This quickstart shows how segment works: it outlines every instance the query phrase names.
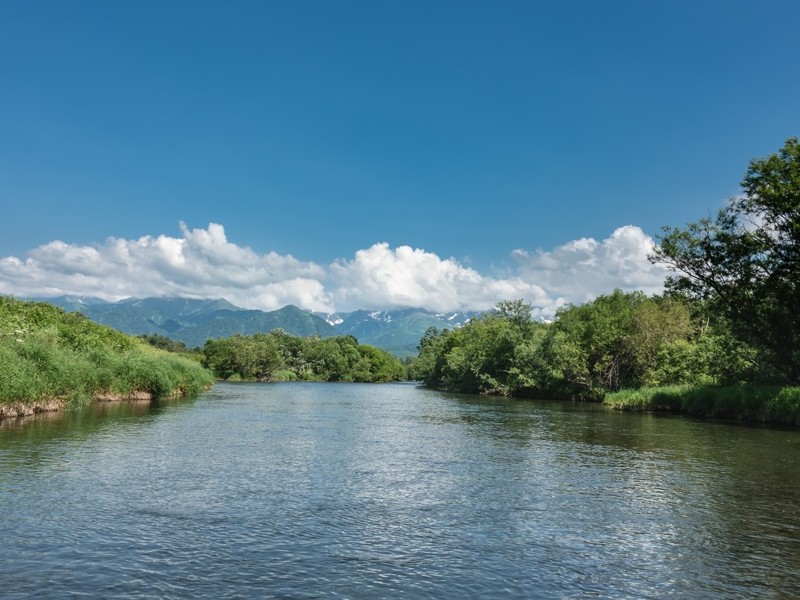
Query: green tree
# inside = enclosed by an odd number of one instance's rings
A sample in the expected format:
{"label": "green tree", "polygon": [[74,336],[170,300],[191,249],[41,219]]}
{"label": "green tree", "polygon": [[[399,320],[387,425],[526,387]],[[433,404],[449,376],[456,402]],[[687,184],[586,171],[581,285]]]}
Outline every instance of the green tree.
{"label": "green tree", "polygon": [[157,348],[176,353],[189,353],[189,349],[184,342],[170,338],[166,336],[156,333],[152,333],[150,334],[142,334],[137,337]]}
{"label": "green tree", "polygon": [[611,294],[598,297],[593,302],[578,306],[567,306],[558,311],[556,321],[546,345],[549,361],[563,380],[577,391],[580,396],[596,399],[602,396],[604,390],[616,390],[624,386],[633,378],[634,362],[630,353],[630,338],[634,332],[634,315],[637,308],[647,300],[641,292],[628,293],[616,290]]}
{"label": "green tree", "polygon": [[631,380],[624,383],[631,385],[662,385],[679,383],[674,376],[669,382],[660,370],[665,358],[663,354],[665,347],[675,344],[680,345],[692,338],[694,330],[689,309],[686,303],[674,298],[654,297],[640,303],[633,312],[631,330],[625,339],[623,345],[624,351],[631,361]]}
{"label": "green tree", "polygon": [[641,292],[625,293],[616,289],[612,294],[600,296],[590,303],[562,308],[543,345],[544,365],[553,367],[555,384],[560,381],[572,395],[599,400],[607,391],[615,391],[621,388],[671,384],[687,382],[698,375],[697,370],[706,367],[698,363],[690,370],[685,369],[694,346],[696,328],[692,323],[690,307],[687,302],[675,298],[647,297]]}
{"label": "green tree", "polygon": [[417,347],[418,355],[408,366],[408,375],[410,379],[424,382],[428,387],[441,388],[442,370],[450,333],[448,329],[440,330],[435,327],[429,327],[424,334]]}
{"label": "green tree", "polygon": [[682,228],[665,227],[651,260],[664,263],[680,274],[668,279],[668,291],[708,301],[714,312],[728,321],[733,334],[762,353],[760,363],[766,366],[761,376],[796,383],[800,382],[800,228],[800,143],[797,138],[790,138],[778,153],[751,162],[742,182],[743,195],[732,199],[713,219],[701,219]]}
{"label": "green tree", "polygon": [[532,309],[532,305],[521,299],[502,301],[498,302],[496,306],[496,314],[505,319],[519,332],[523,334],[530,332],[532,321],[531,317]]}
{"label": "green tree", "polygon": [[420,341],[418,348],[419,354],[408,366],[409,377],[422,380],[430,387],[468,393],[503,395],[515,395],[529,392],[539,386],[542,379],[540,375],[541,370],[540,349],[546,326],[532,322],[530,305],[521,300],[499,302],[496,311],[475,319],[458,329],[440,331],[435,328],[428,329]]}

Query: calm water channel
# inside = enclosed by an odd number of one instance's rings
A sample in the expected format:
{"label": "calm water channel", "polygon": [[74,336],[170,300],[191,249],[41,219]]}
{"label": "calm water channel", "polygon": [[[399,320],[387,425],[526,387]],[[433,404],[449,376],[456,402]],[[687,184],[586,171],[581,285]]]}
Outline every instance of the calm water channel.
{"label": "calm water channel", "polygon": [[525,598],[588,597],[800,598],[800,433],[674,418],[613,413],[598,407],[542,402],[511,401],[435,393],[409,385],[295,384],[221,384],[194,400],[148,405],[112,405],[58,418],[39,418],[25,424],[0,423],[0,597],[233,598],[403,597],[408,598]]}

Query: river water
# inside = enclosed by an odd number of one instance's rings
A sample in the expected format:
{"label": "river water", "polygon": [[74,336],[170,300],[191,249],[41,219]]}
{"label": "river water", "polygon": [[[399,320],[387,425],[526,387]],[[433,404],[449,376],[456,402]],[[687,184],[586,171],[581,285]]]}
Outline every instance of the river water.
{"label": "river water", "polygon": [[684,418],[616,413],[593,405],[518,401],[436,393],[408,384],[287,384],[222,384],[190,401],[99,406],[80,413],[0,425],[0,595],[4,598],[50,597],[145,598],[489,598],[611,597],[616,598],[800,598],[800,432],[696,421]]}

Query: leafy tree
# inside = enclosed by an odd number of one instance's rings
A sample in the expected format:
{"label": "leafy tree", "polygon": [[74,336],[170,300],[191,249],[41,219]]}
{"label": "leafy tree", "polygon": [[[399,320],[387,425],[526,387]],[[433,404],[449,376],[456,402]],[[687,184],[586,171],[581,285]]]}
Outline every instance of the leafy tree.
{"label": "leafy tree", "polygon": [[605,389],[617,390],[631,379],[635,361],[631,358],[629,338],[634,334],[634,312],[647,298],[640,292],[626,294],[616,289],[612,294],[598,297],[595,301],[579,306],[568,306],[559,310],[547,348],[549,360],[563,379],[579,391],[579,395],[593,398],[600,397]]}
{"label": "leafy tree", "polygon": [[778,153],[751,162],[742,182],[743,196],[732,198],[715,219],[705,218],[681,228],[666,227],[652,258],[656,262],[663,262],[680,275],[669,278],[667,285],[670,292],[707,300],[713,312],[729,321],[731,332],[743,342],[751,345],[763,355],[758,362],[766,366],[761,375],[794,383],[800,382],[800,257],[800,143],[797,138],[790,138]]}
{"label": "leafy tree", "polygon": [[448,329],[440,330],[435,327],[431,327],[426,330],[417,347],[418,355],[408,366],[408,377],[413,380],[423,381],[426,385],[436,388],[441,387],[442,372],[444,359],[447,350],[450,333]]}
{"label": "leafy tree", "polygon": [[521,300],[499,302],[496,311],[475,319],[458,329],[440,331],[435,328],[428,329],[418,345],[419,355],[408,367],[409,378],[423,380],[427,386],[459,392],[504,395],[515,395],[536,387],[541,380],[541,364],[539,348],[544,337],[545,325],[534,323],[531,318],[531,306]]}
{"label": "leafy tree", "polygon": [[692,324],[690,311],[686,303],[674,298],[654,297],[638,304],[633,313],[631,330],[623,342],[624,351],[631,361],[631,381],[626,383],[638,385],[662,385],[679,382],[676,376],[670,382],[663,375],[659,375],[659,370],[664,360],[662,353],[667,346],[686,342],[693,337],[694,329]]}
{"label": "leafy tree", "polygon": [[531,317],[532,305],[521,299],[501,301],[496,304],[496,314],[507,321],[521,334],[529,333],[531,328],[532,321]]}

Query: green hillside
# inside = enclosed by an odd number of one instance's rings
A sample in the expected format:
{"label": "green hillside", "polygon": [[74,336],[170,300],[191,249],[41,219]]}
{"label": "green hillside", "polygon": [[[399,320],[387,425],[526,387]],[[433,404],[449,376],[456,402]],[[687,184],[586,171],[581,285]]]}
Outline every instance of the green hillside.
{"label": "green hillside", "polygon": [[145,342],[93,322],[80,313],[66,313],[61,309],[46,303],[25,302],[0,295],[0,417],[88,404],[93,399],[152,397],[197,392],[212,383],[212,376],[195,361],[155,349]]}
{"label": "green hillside", "polygon": [[306,337],[310,336],[327,337],[335,335],[336,331],[324,320],[294,306],[290,305],[277,310],[269,312],[239,309],[233,310],[220,310],[209,314],[194,324],[172,334],[169,336],[184,342],[188,347],[200,347],[209,339],[226,338],[236,334],[251,335],[280,329],[292,335]]}

